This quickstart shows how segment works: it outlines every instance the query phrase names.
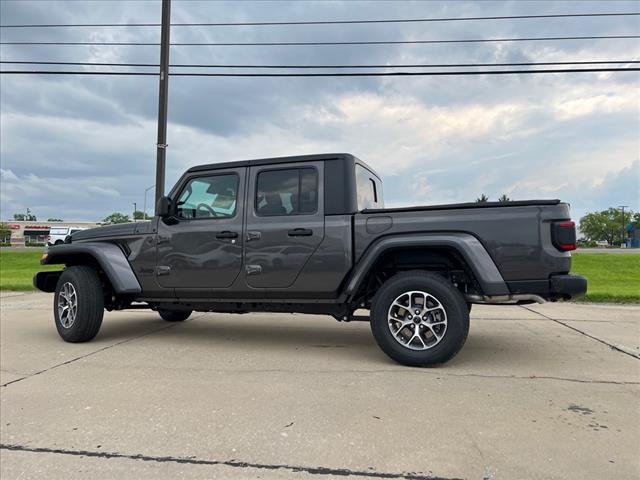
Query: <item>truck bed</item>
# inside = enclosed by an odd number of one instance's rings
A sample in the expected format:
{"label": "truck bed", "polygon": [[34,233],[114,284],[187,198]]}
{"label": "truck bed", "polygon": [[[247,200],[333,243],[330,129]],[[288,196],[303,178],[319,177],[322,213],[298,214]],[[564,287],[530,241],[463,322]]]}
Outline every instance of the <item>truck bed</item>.
{"label": "truck bed", "polygon": [[551,243],[551,222],[570,219],[568,204],[555,200],[532,200],[528,201],[473,203],[366,210],[354,215],[354,261],[358,261],[365,251],[379,238],[394,235],[454,232],[470,234],[479,240],[492,258],[503,278],[513,290],[526,289],[528,281],[543,281],[553,274],[568,273],[571,265],[571,253],[558,251]]}

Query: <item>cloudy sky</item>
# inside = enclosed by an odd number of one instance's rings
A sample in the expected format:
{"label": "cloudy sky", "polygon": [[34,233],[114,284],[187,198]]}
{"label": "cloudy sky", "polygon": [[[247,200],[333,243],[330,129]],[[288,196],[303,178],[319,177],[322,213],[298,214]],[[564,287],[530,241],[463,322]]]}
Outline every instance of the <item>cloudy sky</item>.
{"label": "cloudy sky", "polygon": [[[504,193],[513,199],[560,198],[572,204],[574,219],[591,210],[623,205],[639,210],[640,148],[640,74],[636,72],[609,73],[395,78],[171,78],[167,162],[167,188],[191,165],[253,158],[327,152],[350,152],[366,161],[383,175],[387,205],[434,204],[475,200],[482,192],[493,199]],[[154,183],[158,78],[154,77],[82,76],[4,76],[0,77],[1,219],[30,208],[40,219],[99,220],[114,211],[131,212],[133,201],[142,207],[145,189]],[[640,59],[639,40],[604,40],[425,45],[242,47],[171,47],[171,63],[327,64],[470,63]],[[354,25],[172,28],[173,42],[235,42],[401,40],[640,34],[640,17],[598,17],[561,19]],[[639,11],[637,2],[257,2],[173,1],[172,22],[216,22],[412,18]],[[1,1],[1,23],[97,23],[160,22],[159,1]],[[1,46],[1,60],[32,60],[157,63],[159,46]],[[159,28],[2,29],[2,41],[159,41]]]}

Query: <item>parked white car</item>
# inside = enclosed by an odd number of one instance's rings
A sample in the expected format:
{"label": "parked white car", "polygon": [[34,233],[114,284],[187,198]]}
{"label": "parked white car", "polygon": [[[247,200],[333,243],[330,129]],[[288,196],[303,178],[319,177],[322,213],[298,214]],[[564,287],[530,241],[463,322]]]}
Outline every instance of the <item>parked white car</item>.
{"label": "parked white car", "polygon": [[52,227],[49,232],[49,236],[47,238],[47,246],[63,244],[65,241],[66,237],[78,231],[82,230],[86,230],[86,228],[80,227]]}

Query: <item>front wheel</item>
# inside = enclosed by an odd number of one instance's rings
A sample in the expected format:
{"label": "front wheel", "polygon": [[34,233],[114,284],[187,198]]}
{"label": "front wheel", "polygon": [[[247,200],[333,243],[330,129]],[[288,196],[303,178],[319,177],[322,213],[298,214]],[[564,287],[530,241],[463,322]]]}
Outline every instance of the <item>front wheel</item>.
{"label": "front wheel", "polygon": [[104,313],[104,297],[102,284],[97,273],[93,268],[86,266],[72,266],[64,270],[57,282],[54,298],[54,314],[56,329],[64,341],[73,343],[89,341],[94,338],[100,329]]}
{"label": "front wheel", "polygon": [[430,366],[443,363],[451,359],[460,351],[466,340],[469,328],[469,311],[465,300],[459,291],[444,278],[435,274],[420,271],[400,273],[394,276],[385,283],[377,293],[372,306],[371,327],[375,340],[383,351],[390,357],[400,363],[411,366]]}

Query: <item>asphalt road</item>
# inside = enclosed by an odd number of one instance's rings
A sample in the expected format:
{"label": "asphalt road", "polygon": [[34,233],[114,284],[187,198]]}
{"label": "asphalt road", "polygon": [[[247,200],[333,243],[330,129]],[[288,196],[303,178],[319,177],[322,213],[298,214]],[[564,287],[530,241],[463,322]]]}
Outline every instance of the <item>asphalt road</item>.
{"label": "asphalt road", "polygon": [[182,324],[167,324],[151,312],[116,312],[107,314],[100,335],[90,344],[63,344],[55,331],[51,311],[52,295],[41,294],[4,294],[0,302],[1,424],[0,477],[5,478],[149,478],[247,478],[280,479],[317,478],[568,479],[639,478],[640,469],[640,307],[555,304],[527,307],[473,307],[471,334],[463,351],[450,364],[434,369],[406,368],[393,363],[376,347],[366,323],[341,324],[322,316],[259,314],[244,315],[196,314]]}

